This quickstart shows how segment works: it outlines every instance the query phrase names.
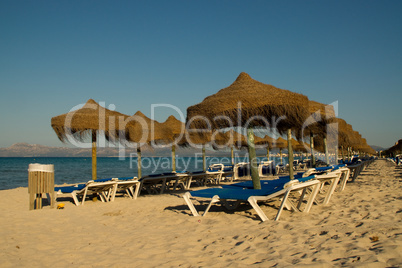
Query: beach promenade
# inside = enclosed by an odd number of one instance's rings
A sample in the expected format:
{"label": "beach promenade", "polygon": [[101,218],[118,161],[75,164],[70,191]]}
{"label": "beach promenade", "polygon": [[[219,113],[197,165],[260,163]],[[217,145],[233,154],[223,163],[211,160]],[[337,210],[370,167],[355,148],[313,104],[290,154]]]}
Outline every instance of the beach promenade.
{"label": "beach promenade", "polygon": [[[110,203],[88,202],[83,206],[76,207],[72,202],[64,201],[65,209],[61,210],[52,209],[48,206],[40,210],[28,210],[28,190],[24,188],[0,191],[0,267],[209,267],[286,267],[290,265],[310,267],[402,267],[402,169],[385,160],[377,160],[365,169],[354,183],[348,183],[343,192],[336,192],[327,206],[314,205],[309,214],[284,211],[279,221],[261,222],[252,208],[243,205],[233,212],[224,211],[223,207],[213,206],[205,218],[192,216],[182,197],[184,192],[158,195],[142,195],[136,200],[121,197]],[[271,220],[277,211],[271,204],[261,207]]]}

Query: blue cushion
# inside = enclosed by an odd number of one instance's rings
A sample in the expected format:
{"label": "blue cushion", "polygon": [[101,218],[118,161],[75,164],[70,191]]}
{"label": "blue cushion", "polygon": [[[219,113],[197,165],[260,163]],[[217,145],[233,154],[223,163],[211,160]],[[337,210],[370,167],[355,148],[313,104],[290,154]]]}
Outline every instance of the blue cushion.
{"label": "blue cushion", "polygon": [[124,177],[122,178],[118,178],[118,180],[122,181],[126,181],[131,180],[134,178],[132,177]]}
{"label": "blue cushion", "polygon": [[56,192],[60,190],[63,193],[72,193],[73,191],[82,190],[84,187],[85,189],[86,184],[79,184],[76,186],[67,186],[55,187],[54,189]]}
{"label": "blue cushion", "polygon": [[250,196],[265,196],[273,193],[279,190],[280,189],[265,189],[257,190],[253,189],[231,188],[207,188],[209,189],[205,189],[196,191],[192,191],[191,194],[192,196],[197,197],[211,198],[216,195],[218,195],[220,199],[227,199],[242,200],[246,201]]}
{"label": "blue cushion", "polygon": [[112,180],[112,178],[108,178],[106,179],[97,179],[93,181],[95,182],[107,182]]}

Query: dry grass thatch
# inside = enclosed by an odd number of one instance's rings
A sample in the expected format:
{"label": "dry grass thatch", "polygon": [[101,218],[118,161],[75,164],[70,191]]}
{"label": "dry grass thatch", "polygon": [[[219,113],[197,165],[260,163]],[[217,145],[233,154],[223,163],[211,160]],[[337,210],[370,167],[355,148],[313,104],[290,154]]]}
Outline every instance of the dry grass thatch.
{"label": "dry grass thatch", "polygon": [[139,111],[138,110],[135,114],[127,119],[128,135],[128,140],[134,143],[143,144],[163,144],[170,143],[173,139],[174,135],[171,129],[163,124],[149,118]]}
{"label": "dry grass thatch", "polygon": [[114,141],[118,139],[127,137],[127,130],[126,125],[121,123],[125,121],[128,117],[128,116],[118,112],[107,109],[101,106],[92,99],[89,99],[83,107],[74,111],[51,118],[51,125],[58,137],[62,142],[66,141],[68,135],[73,135],[74,138],[82,141],[87,137],[101,131],[103,132],[107,140]]}
{"label": "dry grass thatch", "polygon": [[[213,128],[224,128],[237,126],[244,127],[267,127],[266,121],[272,125],[272,120],[285,115],[285,119],[279,121],[277,128],[280,133],[284,133],[289,128],[296,129],[300,129],[306,119],[309,115],[308,104],[308,98],[304,95],[277,88],[271,85],[261,83],[253,79],[247,73],[241,73],[233,83],[229,87],[222,89],[215,94],[205,98],[202,102],[187,109],[187,122],[189,122],[191,128],[205,128],[208,126],[206,121],[210,122]],[[217,118],[217,116],[225,116],[225,118]],[[251,122],[248,120],[255,118]]]}
{"label": "dry grass thatch", "polygon": [[336,135],[336,128],[327,127],[332,123],[336,123],[336,118],[334,108],[332,105],[328,105],[314,101],[309,100],[309,108],[310,116],[306,121],[306,125],[305,134],[309,135],[311,133],[318,136],[322,138],[329,135],[334,134]]}
{"label": "dry grass thatch", "polygon": [[276,141],[275,139],[270,137],[267,135],[266,134],[263,138],[257,139],[256,138],[255,144],[258,145],[262,145],[269,148],[273,148]]}
{"label": "dry grass thatch", "polygon": [[287,148],[287,141],[281,137],[280,137],[273,143],[273,147],[275,148],[282,149]]}

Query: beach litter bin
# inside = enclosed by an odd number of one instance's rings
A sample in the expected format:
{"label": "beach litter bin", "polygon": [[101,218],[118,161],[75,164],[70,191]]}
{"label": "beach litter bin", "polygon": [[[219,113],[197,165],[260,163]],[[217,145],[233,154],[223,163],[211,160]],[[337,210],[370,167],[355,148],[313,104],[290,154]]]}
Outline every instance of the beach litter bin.
{"label": "beach litter bin", "polygon": [[38,209],[42,209],[42,195],[46,194],[50,204],[53,209],[55,200],[54,199],[54,165],[52,164],[45,165],[36,163],[34,164],[29,164],[28,173],[28,182],[29,204],[29,210]]}

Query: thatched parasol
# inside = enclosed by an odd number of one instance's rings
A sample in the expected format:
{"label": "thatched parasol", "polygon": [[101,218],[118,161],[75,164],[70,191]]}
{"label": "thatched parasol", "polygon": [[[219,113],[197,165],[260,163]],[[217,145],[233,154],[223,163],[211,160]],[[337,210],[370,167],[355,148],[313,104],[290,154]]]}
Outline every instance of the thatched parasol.
{"label": "thatched parasol", "polygon": [[279,148],[280,154],[280,164],[283,164],[282,154],[282,150],[288,146],[288,144],[286,140],[285,140],[281,137],[280,137],[276,140],[275,140],[273,145],[275,148]]}
{"label": "thatched parasol", "polygon": [[64,142],[72,137],[76,140],[83,141],[86,137],[91,136],[92,138],[92,178],[94,181],[97,177],[96,170],[96,146],[97,134],[99,133],[105,136],[108,141],[115,141],[116,139],[125,138],[127,135],[125,120],[129,117],[116,111],[112,111],[101,106],[92,99],[89,99],[82,108],[51,118],[51,125],[60,140]]}
{"label": "thatched parasol", "polygon": [[[239,149],[247,146],[247,137],[238,132],[233,130],[234,129],[230,129],[230,130],[226,132],[222,132],[218,131],[214,132],[211,137],[211,142],[214,149],[218,149],[230,147],[231,151],[231,163],[234,164],[234,148],[235,148]],[[262,138],[256,137],[256,141]]]}
{"label": "thatched parasol", "polygon": [[185,124],[177,119],[172,115],[170,115],[165,122],[162,123],[163,127],[169,129],[172,135],[169,141],[172,147],[172,171],[175,172],[176,170],[176,146],[179,141],[182,140],[185,134]]}
{"label": "thatched parasol", "polygon": [[327,137],[331,135],[337,135],[337,129],[328,126],[331,124],[336,122],[336,117],[333,105],[328,105],[314,101],[309,100],[309,107],[310,117],[306,121],[306,126],[305,131],[310,134],[310,144],[311,154],[312,166],[315,166],[314,148],[314,144],[313,135],[318,135],[323,141],[323,145],[327,163],[329,166],[329,158],[327,142]]}
{"label": "thatched parasol", "polygon": [[267,135],[264,136],[264,137],[257,140],[256,138],[255,143],[255,144],[259,146],[265,146],[267,151],[267,159],[269,162],[270,156],[270,149],[273,148],[274,142],[275,144],[275,139],[272,138]]}
{"label": "thatched parasol", "polygon": [[135,114],[127,119],[129,121],[127,125],[128,131],[129,134],[127,138],[129,141],[137,144],[138,177],[141,178],[142,174],[141,169],[141,147],[144,145],[149,145],[153,146],[160,145],[164,145],[169,143],[173,136],[172,131],[160,123],[147,117],[142,112],[138,111]]}
{"label": "thatched parasol", "polygon": [[[238,127],[247,128],[250,162],[252,176],[254,188],[260,189],[260,185],[257,168],[257,164],[254,143],[254,136],[252,128],[259,127],[268,128],[273,120],[277,120],[279,117],[284,116],[282,120],[277,121],[276,127],[280,133],[288,132],[289,140],[291,137],[291,129],[300,130],[304,121],[308,115],[308,99],[306,96],[277,88],[271,85],[264,84],[253,79],[247,73],[241,73],[233,83],[229,87],[222,89],[217,93],[206,98],[202,102],[187,109],[187,122],[191,128],[207,128],[210,123],[213,128],[217,129],[221,128]],[[293,177],[292,171],[290,176]]]}

